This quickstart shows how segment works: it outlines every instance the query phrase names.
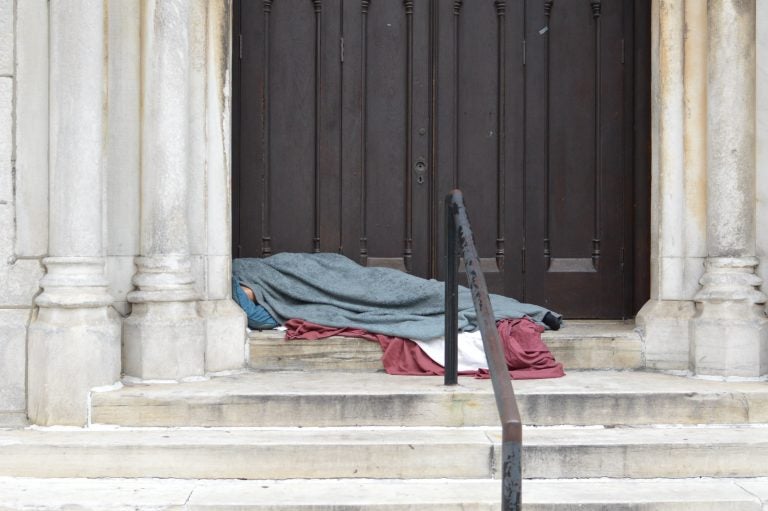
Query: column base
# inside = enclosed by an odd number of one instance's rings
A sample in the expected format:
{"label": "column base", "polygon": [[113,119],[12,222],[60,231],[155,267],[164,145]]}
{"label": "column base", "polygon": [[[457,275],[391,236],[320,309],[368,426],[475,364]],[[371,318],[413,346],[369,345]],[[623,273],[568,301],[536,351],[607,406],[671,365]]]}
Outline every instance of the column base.
{"label": "column base", "polygon": [[178,380],[186,377],[201,376],[205,373],[205,326],[202,318],[198,315],[195,301],[173,302],[157,302],[133,303],[131,315],[123,321],[123,368],[126,375],[142,379]]}
{"label": "column base", "polygon": [[678,300],[649,300],[636,315],[636,325],[641,330],[646,368],[660,370],[688,370],[690,354],[690,321],[694,316],[696,311],[694,302]]}
{"label": "column base", "polygon": [[760,377],[768,374],[768,320],[763,312],[763,306],[746,302],[722,302],[716,303],[704,302],[698,305],[698,314],[691,322],[692,340],[693,338],[690,364],[693,372],[698,375],[730,377]]}
{"label": "column base", "polygon": [[28,416],[33,423],[41,425],[62,425],[85,426],[88,419],[88,396],[91,389],[100,386],[111,385],[120,380],[120,322],[117,313],[110,307],[67,309],[42,307],[29,328],[28,341]]}
{"label": "column base", "polygon": [[198,302],[198,310],[205,322],[206,339],[205,356],[205,372],[213,372],[240,369],[244,367],[246,362],[246,320],[242,309],[230,299]]}
{"label": "column base", "polygon": [[696,297],[698,313],[692,321],[692,337],[691,370],[700,375],[716,376],[759,377],[768,373],[768,321],[762,308],[767,298],[758,288],[763,282],[754,272],[758,262],[757,258],[751,257],[711,257],[707,260],[705,273],[701,280],[702,288]]}

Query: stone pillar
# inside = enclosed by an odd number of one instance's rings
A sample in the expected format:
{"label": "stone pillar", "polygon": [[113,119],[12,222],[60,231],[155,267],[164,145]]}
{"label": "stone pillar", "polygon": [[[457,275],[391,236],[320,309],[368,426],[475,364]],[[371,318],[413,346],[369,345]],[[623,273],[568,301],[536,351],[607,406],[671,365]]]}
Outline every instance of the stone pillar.
{"label": "stone pillar", "polygon": [[650,299],[637,314],[636,321],[644,340],[644,354],[647,368],[667,370],[687,370],[689,362],[689,323],[695,312],[693,297],[698,288],[703,250],[696,238],[704,238],[703,213],[697,205],[704,202],[705,196],[697,197],[692,174],[705,172],[690,158],[701,148],[693,147],[691,142],[705,137],[706,124],[695,120],[697,90],[700,82],[706,82],[695,65],[698,53],[706,53],[706,43],[701,51],[696,43],[706,36],[706,5],[701,2],[686,2],[682,0],[654,0],[652,6],[652,134],[651,277]]}
{"label": "stone pillar", "polygon": [[120,378],[120,328],[104,274],[103,202],[104,66],[104,0],[50,0],[50,185],[49,256],[43,260],[48,273],[40,280],[43,291],[36,300],[40,312],[29,327],[28,350],[28,416],[37,424],[85,425],[87,418],[88,392],[93,387],[113,384]]}
{"label": "stone pillar", "polygon": [[128,301],[132,303],[132,314],[124,321],[124,370],[127,375],[145,379],[177,379],[204,374],[205,333],[203,320],[197,313],[197,293],[194,288],[189,245],[187,208],[189,136],[189,74],[190,62],[189,41],[190,3],[186,0],[143,0],[142,10],[141,219],[141,254],[136,260],[137,271],[133,280],[136,290],[128,294]]}
{"label": "stone pillar", "polygon": [[708,118],[707,257],[705,273],[701,280],[702,288],[696,296],[697,314],[692,323],[693,344],[691,354],[691,368],[696,374],[726,376],[756,377],[768,373],[768,325],[762,305],[767,299],[758,289],[762,280],[754,273],[758,262],[755,253],[755,4],[753,0],[708,0],[709,47],[708,76]]}

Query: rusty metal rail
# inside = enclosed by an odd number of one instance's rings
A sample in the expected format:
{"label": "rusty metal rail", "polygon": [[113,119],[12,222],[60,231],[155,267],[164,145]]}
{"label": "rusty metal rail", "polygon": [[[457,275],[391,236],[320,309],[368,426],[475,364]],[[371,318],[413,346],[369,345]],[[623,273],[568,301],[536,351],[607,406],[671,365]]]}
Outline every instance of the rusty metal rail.
{"label": "rusty metal rail", "polygon": [[502,511],[521,511],[521,469],[522,425],[519,411],[508,370],[500,337],[497,329],[485,278],[480,268],[480,264],[461,190],[454,190],[446,198],[445,207],[445,385],[457,384],[458,330],[458,320],[457,249],[460,243],[469,287],[476,312],[488,363],[497,407],[502,424]]}

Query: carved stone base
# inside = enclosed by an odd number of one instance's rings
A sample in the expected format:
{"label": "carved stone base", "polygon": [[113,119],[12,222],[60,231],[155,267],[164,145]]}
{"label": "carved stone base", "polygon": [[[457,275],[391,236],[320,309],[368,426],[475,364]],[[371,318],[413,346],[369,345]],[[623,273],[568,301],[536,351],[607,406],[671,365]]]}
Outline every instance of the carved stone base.
{"label": "carved stone base", "polygon": [[768,322],[761,306],[742,302],[705,303],[698,305],[699,312],[692,322],[692,334],[693,342],[691,354],[691,370],[698,375],[751,377],[759,377],[768,374]]}
{"label": "carved stone base", "polygon": [[178,380],[186,377],[203,375],[205,371],[205,327],[203,319],[198,315],[195,301],[181,302],[164,302],[133,303],[132,314],[123,321],[123,370],[126,375],[143,379]]}
{"label": "carved stone base", "polygon": [[690,354],[690,320],[695,314],[695,305],[693,301],[673,300],[649,300],[636,315],[636,326],[640,331],[643,342],[643,350],[646,368],[660,370],[688,370]]}
{"label": "carved stone base", "polygon": [[705,273],[701,280],[703,287],[696,297],[698,313],[691,323],[692,340],[691,361],[691,370],[700,375],[750,377],[757,377],[768,374],[768,323],[763,306],[767,298],[758,288],[763,281],[754,273],[758,260],[753,257],[737,258],[711,258],[707,261]]}
{"label": "carved stone base", "polygon": [[87,423],[89,391],[95,387],[111,385],[120,380],[120,324],[118,314],[110,307],[69,309],[41,307],[37,319],[29,326],[28,347],[28,416],[33,423],[41,425],[64,425],[83,426]]}
{"label": "carved stone base", "polygon": [[246,319],[243,310],[230,299],[210,301],[202,301],[198,303],[198,310],[205,322],[206,339],[205,358],[205,372],[216,372],[244,368],[246,361]]}

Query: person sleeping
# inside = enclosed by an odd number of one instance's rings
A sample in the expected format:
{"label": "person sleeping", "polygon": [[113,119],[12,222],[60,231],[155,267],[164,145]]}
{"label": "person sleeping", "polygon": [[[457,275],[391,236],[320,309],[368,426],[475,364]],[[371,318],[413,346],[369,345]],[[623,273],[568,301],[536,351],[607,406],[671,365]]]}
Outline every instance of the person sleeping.
{"label": "person sleeping", "polygon": [[[248,258],[233,260],[233,297],[246,312],[250,329],[270,329],[291,319],[299,319],[330,327],[353,327],[380,334],[411,339],[428,340],[444,335],[444,283],[421,278],[388,268],[364,267],[340,254],[324,253],[313,254],[293,253],[280,253],[264,259]],[[558,329],[562,321],[560,315],[540,306],[522,303],[509,297],[490,295],[495,320],[526,317],[547,328]],[[459,288],[458,326],[460,331],[472,331],[478,328],[477,317],[469,289]]]}
{"label": "person sleeping", "polygon": [[245,312],[247,316],[248,326],[251,330],[257,330],[272,329],[278,326],[277,322],[264,307],[256,302],[255,295],[252,289],[242,284],[233,276],[232,283],[232,295],[234,300]]}

